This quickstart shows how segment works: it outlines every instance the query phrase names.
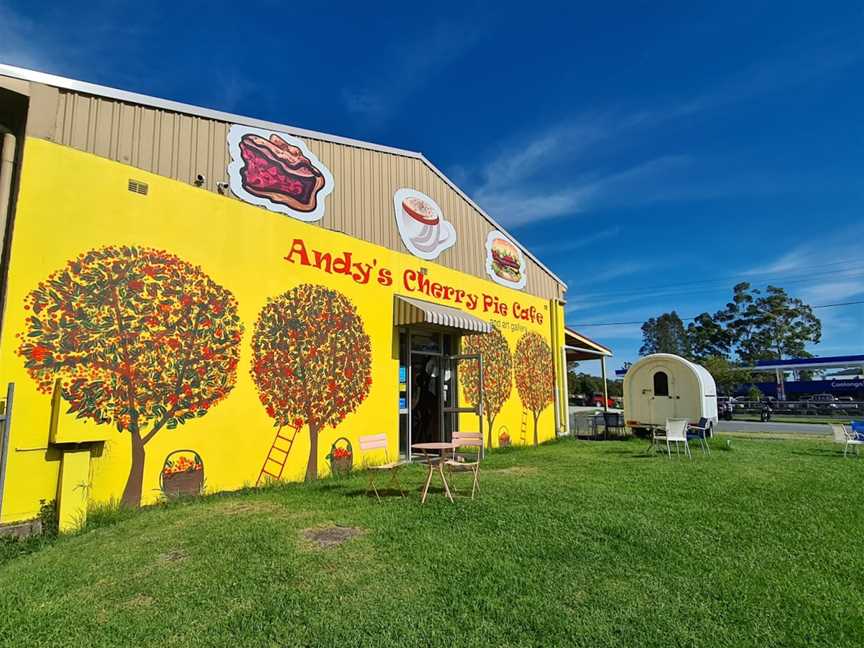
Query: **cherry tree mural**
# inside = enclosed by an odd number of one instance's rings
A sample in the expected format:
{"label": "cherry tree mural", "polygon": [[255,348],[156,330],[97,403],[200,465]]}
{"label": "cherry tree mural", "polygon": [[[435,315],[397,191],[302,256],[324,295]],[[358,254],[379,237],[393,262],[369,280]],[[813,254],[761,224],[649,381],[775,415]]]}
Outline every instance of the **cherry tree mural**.
{"label": "cherry tree mural", "polygon": [[[498,328],[493,326],[491,333],[466,336],[462,342],[462,353],[467,354],[481,354],[483,361],[483,409],[487,418],[488,428],[487,448],[492,447],[494,421],[512,391],[512,356],[506,340]],[[475,406],[478,402],[478,381],[479,363],[473,362],[466,362],[460,366],[460,380],[466,400]]]}
{"label": "cherry tree mural", "polygon": [[535,333],[526,333],[518,341],[514,359],[516,387],[524,406],[532,413],[534,422],[534,445],[538,446],[538,420],[542,411],[553,402],[553,394],[554,384],[552,355],[550,347],[540,335]]}
{"label": "cherry tree mural", "polygon": [[253,354],[252,377],[258,389],[260,400],[277,427],[290,425],[298,428],[308,425],[310,448],[306,471],[306,480],[315,480],[318,475],[318,442],[321,431],[326,427],[335,427],[367,397],[371,384],[371,343],[355,307],[343,294],[319,285],[303,284],[277,297],[269,299],[259,315],[252,340]]}
{"label": "cherry tree mural", "polygon": [[131,437],[131,467],[120,503],[128,507],[140,506],[146,446],[162,428],[174,429],[192,419],[203,417],[217,403],[225,398],[234,386],[243,327],[238,317],[236,300],[229,291],[213,282],[201,269],[169,253],[145,247],[111,246],[86,252],[50,275],[25,298],[25,307],[29,312],[18,350],[41,393],[51,393],[56,378],[60,380],[62,397],[69,403],[68,413],[101,424],[112,424]]}

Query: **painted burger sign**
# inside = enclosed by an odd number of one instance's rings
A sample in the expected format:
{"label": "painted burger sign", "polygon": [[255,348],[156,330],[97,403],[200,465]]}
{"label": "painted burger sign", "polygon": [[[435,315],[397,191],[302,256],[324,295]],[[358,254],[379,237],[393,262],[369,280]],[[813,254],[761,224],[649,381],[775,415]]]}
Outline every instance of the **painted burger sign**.
{"label": "painted burger sign", "polygon": [[306,221],[315,221],[323,217],[326,197],[333,191],[334,181],[329,170],[308,148],[303,141],[288,134],[233,124],[229,132],[228,140],[231,159],[228,169],[230,187],[233,194],[244,201]]}
{"label": "painted burger sign", "polygon": [[488,234],[486,244],[486,270],[491,279],[501,285],[518,289],[524,288],[526,281],[526,265],[523,253],[512,241],[499,231],[493,230]]}

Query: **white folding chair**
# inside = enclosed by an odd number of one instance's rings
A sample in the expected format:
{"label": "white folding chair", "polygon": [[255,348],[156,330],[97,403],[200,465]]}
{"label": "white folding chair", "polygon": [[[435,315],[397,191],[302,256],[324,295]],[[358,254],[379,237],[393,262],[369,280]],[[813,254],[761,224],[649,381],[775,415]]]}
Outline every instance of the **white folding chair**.
{"label": "white folding chair", "polygon": [[671,449],[670,442],[674,442],[676,446],[676,454],[680,453],[678,444],[683,442],[686,454],[692,461],[692,456],[687,439],[686,433],[689,422],[687,419],[667,419],[666,423],[665,438],[667,449],[667,454],[671,460]]}
{"label": "white folding chair", "polygon": [[831,424],[832,434],[834,442],[844,444],[844,449],[843,454],[846,458],[849,447],[853,446],[855,450],[856,456],[860,456],[860,446],[864,444],[864,440],[847,426],[838,424]]}
{"label": "white folding chair", "polygon": [[359,440],[361,450],[365,453],[377,450],[383,450],[384,460],[384,464],[371,464],[365,456],[364,463],[369,476],[369,480],[366,493],[372,490],[380,503],[381,499],[375,481],[376,475],[383,471],[389,471],[391,475],[389,484],[398,489],[403,498],[405,493],[398,476],[398,471],[406,463],[402,461],[391,461],[389,457],[388,448],[388,439],[385,433],[371,435],[361,436]]}
{"label": "white folding chair", "polygon": [[[453,432],[452,439],[454,443],[458,443],[458,448],[452,458],[448,458],[445,463],[451,476],[451,484],[455,493],[455,486],[452,482],[452,471],[464,471],[471,472],[473,476],[473,481],[470,499],[474,499],[475,491],[479,493],[479,470],[483,447],[483,433],[465,432]],[[465,448],[475,449],[466,453],[458,451]]]}

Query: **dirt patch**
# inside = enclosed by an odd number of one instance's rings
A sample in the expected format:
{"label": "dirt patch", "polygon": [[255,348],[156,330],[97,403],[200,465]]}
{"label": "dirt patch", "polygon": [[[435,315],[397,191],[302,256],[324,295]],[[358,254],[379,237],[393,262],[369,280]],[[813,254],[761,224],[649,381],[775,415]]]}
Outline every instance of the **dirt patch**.
{"label": "dirt patch", "polygon": [[538,470],[536,467],[528,466],[513,466],[508,468],[496,469],[484,471],[502,475],[531,476],[538,474]]}
{"label": "dirt patch", "polygon": [[188,556],[186,552],[182,550],[178,549],[174,549],[167,552],[159,554],[156,559],[160,562],[178,562],[186,559]]}
{"label": "dirt patch", "polygon": [[324,548],[340,545],[357,536],[362,535],[363,530],[355,527],[339,526],[323,526],[304,529],[302,532],[304,539],[315,544],[319,547]]}

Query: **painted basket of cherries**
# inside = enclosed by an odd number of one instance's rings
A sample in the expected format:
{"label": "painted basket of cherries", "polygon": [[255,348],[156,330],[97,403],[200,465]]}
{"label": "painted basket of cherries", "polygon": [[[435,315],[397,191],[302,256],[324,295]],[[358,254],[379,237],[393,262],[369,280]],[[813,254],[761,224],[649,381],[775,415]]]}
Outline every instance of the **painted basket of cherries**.
{"label": "painted basket of cherries", "polygon": [[330,453],[326,457],[330,463],[331,469],[331,473],[335,476],[346,476],[350,474],[353,467],[353,449],[350,440],[344,437],[340,437],[332,444]]}

